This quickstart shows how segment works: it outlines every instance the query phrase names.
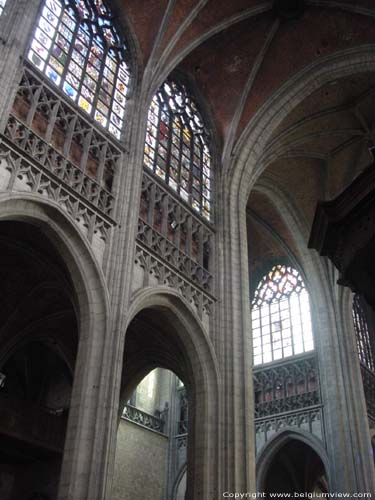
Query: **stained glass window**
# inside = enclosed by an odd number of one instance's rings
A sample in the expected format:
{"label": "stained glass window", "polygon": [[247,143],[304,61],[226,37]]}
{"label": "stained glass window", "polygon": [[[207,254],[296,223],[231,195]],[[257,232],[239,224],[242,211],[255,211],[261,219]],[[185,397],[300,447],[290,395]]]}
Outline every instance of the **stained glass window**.
{"label": "stained glass window", "polygon": [[256,290],[252,304],[252,319],[254,365],[275,361],[290,356],[303,353],[314,349],[308,293],[301,277],[297,270],[283,265],[275,265],[270,272],[262,278]]}
{"label": "stained glass window", "polygon": [[0,17],[3,11],[7,0],[0,0]]}
{"label": "stained glass window", "polygon": [[374,361],[373,352],[370,340],[370,334],[365,312],[360,296],[355,295],[353,301],[353,305],[352,312],[358,352],[359,358],[362,363],[370,370],[375,372],[375,366]]}
{"label": "stained glass window", "polygon": [[129,70],[126,60],[127,53],[125,44],[114,24],[112,15],[104,0],[45,0],[29,50],[28,57],[32,64],[42,72],[72,100],[98,123],[119,139],[122,130],[129,79]]}
{"label": "stained glass window", "polygon": [[149,110],[144,155],[144,164],[166,183],[184,200],[192,206],[194,210],[207,219],[211,217],[211,195],[212,191],[211,180],[211,157],[208,143],[209,137],[200,114],[194,101],[188,93],[184,85],[168,80],[161,87],[154,97]]}

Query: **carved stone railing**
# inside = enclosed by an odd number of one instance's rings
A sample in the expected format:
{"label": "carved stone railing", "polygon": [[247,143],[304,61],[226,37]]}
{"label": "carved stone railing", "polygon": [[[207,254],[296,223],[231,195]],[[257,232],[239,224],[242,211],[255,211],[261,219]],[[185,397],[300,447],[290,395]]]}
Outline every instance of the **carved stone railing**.
{"label": "carved stone railing", "polygon": [[164,433],[167,420],[167,411],[160,412],[160,417],[152,415],[133,406],[129,404],[125,406],[122,417],[128,420],[141,426],[152,430],[160,433]]}
{"label": "carved stone railing", "polygon": [[106,242],[110,228],[114,225],[114,222],[92,206],[85,200],[79,196],[51,173],[39,166],[34,160],[30,160],[18,150],[8,141],[4,138],[0,137],[0,182],[1,190],[10,191],[25,191],[42,195],[58,203],[69,215],[73,217],[82,229],[90,243],[95,235]]}
{"label": "carved stone railing", "polygon": [[140,211],[137,240],[142,247],[150,251],[168,265],[173,272],[181,275],[192,284],[209,293],[212,291],[212,274],[210,270],[212,266],[212,251],[214,232],[210,224],[202,218],[195,214],[193,210],[187,206],[166,186],[162,186],[156,178],[144,170],[143,176]]}
{"label": "carved stone railing", "polygon": [[320,404],[320,400],[319,396],[318,391],[311,391],[311,392],[294,395],[295,396],[286,397],[272,401],[261,403],[256,404],[255,414],[255,418],[260,418],[292,411],[299,410],[303,408],[314,406]]}
{"label": "carved stone railing", "polygon": [[[85,205],[89,211],[97,213],[105,226],[113,224],[113,212],[115,200],[113,189],[115,178],[123,153],[119,145],[112,140],[106,132],[86,118],[79,110],[70,105],[58,90],[52,90],[46,81],[42,80],[33,70],[26,66],[5,129],[2,144],[12,151],[15,161],[22,164],[21,171],[11,172],[20,179],[24,178],[30,185],[31,190],[39,192],[44,189],[52,191],[60,203],[64,197],[67,204]],[[42,178],[42,185],[37,181]],[[63,197],[59,196],[62,189]]]}
{"label": "carved stone railing", "polygon": [[172,242],[141,219],[139,219],[137,236],[138,240],[158,255],[162,257],[172,268],[181,273],[195,284],[209,291],[212,278],[211,274],[181,250]]}
{"label": "carved stone railing", "polygon": [[323,420],[321,405],[311,408],[306,408],[301,410],[275,415],[265,418],[260,418],[255,421],[256,446],[258,450],[276,433],[282,429],[291,427],[304,430],[305,431],[315,435],[320,439],[324,439]]}
{"label": "carved stone railing", "polygon": [[145,277],[142,286],[148,286],[152,283],[151,278],[155,278],[158,284],[169,286],[178,291],[190,303],[196,308],[199,315],[201,318],[203,313],[210,315],[212,311],[212,307],[215,301],[214,296],[204,291],[200,287],[195,285],[188,279],[178,272],[165,262],[162,258],[151,251],[137,240],[135,258],[135,262],[143,269]]}
{"label": "carved stone railing", "polygon": [[365,366],[361,362],[361,372],[364,391],[367,409],[369,417],[375,420],[375,374],[371,371]]}
{"label": "carved stone railing", "polygon": [[301,409],[320,405],[321,401],[318,383],[318,376],[316,358],[314,353],[278,363],[267,367],[261,367],[254,369],[253,375],[255,399],[255,418],[257,419],[279,414],[296,411]]}
{"label": "carved stone railing", "polygon": [[84,173],[81,169],[66,158],[44,140],[27,127],[13,115],[10,115],[5,130],[5,136],[12,144],[16,146],[31,159],[42,169],[47,171],[82,198],[91,205],[107,216],[111,216],[114,203],[114,199],[113,195],[98,183],[95,179]]}
{"label": "carved stone railing", "polygon": [[61,453],[63,450],[67,420],[66,415],[57,415],[45,408],[36,406],[29,405],[23,401],[20,401],[1,395],[0,400],[0,434],[30,443],[31,445],[40,447]]}

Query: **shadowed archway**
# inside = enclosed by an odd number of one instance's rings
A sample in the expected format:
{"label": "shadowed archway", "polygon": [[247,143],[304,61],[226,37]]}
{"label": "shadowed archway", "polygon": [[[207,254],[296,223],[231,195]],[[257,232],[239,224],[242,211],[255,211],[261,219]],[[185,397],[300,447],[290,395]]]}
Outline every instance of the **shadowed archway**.
{"label": "shadowed archway", "polygon": [[329,464],[324,450],[318,440],[309,434],[287,429],[275,436],[262,450],[257,460],[258,490],[264,492],[268,495],[274,493],[306,493],[317,494],[329,492]]}
{"label": "shadowed archway", "polygon": [[205,480],[217,458],[218,392],[218,380],[216,364],[211,345],[199,322],[181,300],[174,295],[164,292],[153,294],[142,301],[129,325],[126,333],[120,407],[123,407],[137,385],[152,369],[158,367],[170,370],[182,380],[186,388],[189,408],[187,466],[187,498],[209,498],[211,493],[218,490],[218,486]]}

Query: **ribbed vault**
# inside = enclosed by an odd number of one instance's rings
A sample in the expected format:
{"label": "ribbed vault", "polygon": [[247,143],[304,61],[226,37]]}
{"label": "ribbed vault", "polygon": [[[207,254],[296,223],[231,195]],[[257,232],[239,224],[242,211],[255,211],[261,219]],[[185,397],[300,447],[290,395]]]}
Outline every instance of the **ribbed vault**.
{"label": "ribbed vault", "polygon": [[228,155],[252,116],[281,85],[303,68],[323,57],[361,45],[372,44],[374,39],[375,5],[369,0],[318,0],[308,0],[296,2],[285,2],[254,0],[177,0],[168,2],[164,0],[141,2],[134,0],[121,0],[138,42],[143,66],[151,77],[151,86],[157,87],[173,69],[177,69],[188,75],[195,83],[212,112],[224,156]]}

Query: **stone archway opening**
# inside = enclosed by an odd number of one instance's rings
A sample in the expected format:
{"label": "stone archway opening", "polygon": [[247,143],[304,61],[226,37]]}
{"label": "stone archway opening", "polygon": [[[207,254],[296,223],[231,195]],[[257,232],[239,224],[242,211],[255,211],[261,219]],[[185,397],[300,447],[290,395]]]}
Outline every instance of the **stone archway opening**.
{"label": "stone archway opening", "polygon": [[290,439],[280,448],[279,448],[270,461],[263,477],[263,490],[268,495],[275,493],[310,493],[317,496],[322,493],[329,493],[327,476],[324,464],[321,458],[313,448],[304,442],[298,439]]}
{"label": "stone archway opening", "polygon": [[[164,455],[167,465],[166,475],[155,477],[150,481],[151,466],[147,466],[147,443],[143,467],[130,470],[131,475],[137,477],[138,495],[147,496],[147,488],[150,483],[154,485],[159,481],[164,498],[173,498],[177,477],[183,464],[187,462],[187,483],[186,498],[195,498],[204,469],[200,463],[202,455],[197,449],[198,435],[202,439],[207,413],[207,382],[202,364],[195,350],[193,339],[181,319],[170,308],[159,305],[145,308],[138,313],[131,322],[126,332],[120,405],[120,409],[124,408],[131,398],[134,391],[147,374],[149,379],[168,370],[173,380],[166,411],[165,400],[157,410],[157,417],[164,419],[164,428],[162,433],[167,437],[167,443],[164,443]],[[134,496],[134,482],[122,485],[122,499]],[[156,440],[149,435],[150,446]],[[117,457],[121,456],[117,446]],[[187,420],[187,406],[189,410],[189,417]],[[134,463],[139,463],[134,456]]]}
{"label": "stone archway opening", "polygon": [[0,496],[3,500],[30,499],[37,495],[41,498],[54,500],[57,495],[73,381],[73,375],[78,343],[78,311],[73,285],[66,267],[52,243],[37,226],[23,221],[0,221],[0,294],[2,306],[2,314],[0,320],[0,371],[1,375],[0,404]]}
{"label": "stone archway opening", "polygon": [[186,491],[186,469],[188,434],[188,395],[185,385],[172,371],[159,367],[150,371],[137,386],[122,410],[117,434],[114,485],[112,493],[113,500],[126,500],[134,496],[175,499],[176,485],[180,477],[181,468],[185,467],[185,490],[182,495],[184,499]]}

